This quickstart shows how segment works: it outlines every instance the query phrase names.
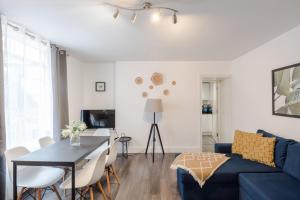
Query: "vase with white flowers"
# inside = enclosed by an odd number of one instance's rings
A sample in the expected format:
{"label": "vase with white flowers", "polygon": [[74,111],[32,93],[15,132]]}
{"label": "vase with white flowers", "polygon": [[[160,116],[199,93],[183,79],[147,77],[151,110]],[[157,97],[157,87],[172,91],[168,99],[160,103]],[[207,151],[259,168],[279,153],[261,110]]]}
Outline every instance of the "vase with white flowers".
{"label": "vase with white flowers", "polygon": [[73,121],[70,125],[66,125],[66,129],[63,129],[61,133],[62,137],[65,138],[69,137],[70,139],[70,145],[75,146],[80,146],[80,135],[87,127],[85,123],[80,121]]}

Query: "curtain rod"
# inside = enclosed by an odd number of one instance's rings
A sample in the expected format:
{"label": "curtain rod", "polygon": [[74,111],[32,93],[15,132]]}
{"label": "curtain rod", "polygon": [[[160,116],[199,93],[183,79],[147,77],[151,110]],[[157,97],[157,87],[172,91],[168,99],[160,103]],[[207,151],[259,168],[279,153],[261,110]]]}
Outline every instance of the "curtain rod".
{"label": "curtain rod", "polygon": [[59,50],[60,54],[64,54],[60,52],[65,52],[67,55],[67,50],[62,47],[52,43],[50,43],[50,47],[52,48],[56,48],[58,52]]}
{"label": "curtain rod", "polygon": [[[33,33],[29,31],[24,28],[25,29],[24,34],[28,36],[29,37],[34,40],[35,39],[38,37]],[[19,25],[15,25],[15,24],[11,22],[7,22],[7,25],[13,28],[13,30],[18,31],[20,30],[20,26]],[[45,45],[47,45],[49,42],[47,40],[41,39],[40,42]]]}

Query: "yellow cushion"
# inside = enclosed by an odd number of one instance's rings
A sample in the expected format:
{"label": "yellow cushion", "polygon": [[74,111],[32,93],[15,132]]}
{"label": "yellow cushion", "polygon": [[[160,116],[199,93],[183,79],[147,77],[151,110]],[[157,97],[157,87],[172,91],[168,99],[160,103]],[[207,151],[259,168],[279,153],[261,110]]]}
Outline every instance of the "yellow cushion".
{"label": "yellow cushion", "polygon": [[275,138],[257,137],[249,144],[249,151],[244,153],[243,156],[243,158],[262,163],[270,166],[275,167],[274,158]]}
{"label": "yellow cushion", "polygon": [[262,136],[261,134],[251,133],[238,130],[235,131],[233,146],[232,144],[232,153],[234,153],[238,154],[243,155],[249,152],[250,150],[249,144],[254,142],[255,140],[255,139]]}

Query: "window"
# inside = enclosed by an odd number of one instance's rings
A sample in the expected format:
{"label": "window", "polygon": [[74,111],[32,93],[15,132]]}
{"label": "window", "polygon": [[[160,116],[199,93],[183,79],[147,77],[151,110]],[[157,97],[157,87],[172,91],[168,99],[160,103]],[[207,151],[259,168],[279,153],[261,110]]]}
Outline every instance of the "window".
{"label": "window", "polygon": [[27,32],[24,28],[11,24],[5,20],[2,20],[3,37],[4,47],[4,77],[5,99],[6,135],[6,140],[7,148],[18,146],[25,146],[31,149],[35,149],[38,145],[37,141],[40,137],[47,136],[52,136],[53,127],[52,118],[53,113],[52,106],[52,92],[51,69],[51,50],[49,42],[41,40],[39,37]]}

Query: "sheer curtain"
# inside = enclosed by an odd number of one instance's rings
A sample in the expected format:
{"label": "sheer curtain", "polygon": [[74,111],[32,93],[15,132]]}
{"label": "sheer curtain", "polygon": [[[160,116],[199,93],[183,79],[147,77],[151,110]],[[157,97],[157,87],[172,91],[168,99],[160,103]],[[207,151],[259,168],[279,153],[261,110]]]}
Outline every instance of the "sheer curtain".
{"label": "sheer curtain", "polygon": [[3,37],[4,69],[5,122],[6,126],[6,149],[21,145],[33,149],[38,147],[37,139],[44,136],[52,136],[53,130],[53,114],[52,101],[53,97],[51,75],[51,50],[49,42],[42,40],[37,36],[27,32],[24,28],[12,24],[3,17],[2,22]]}
{"label": "sheer curtain", "polygon": [[5,127],[4,108],[4,89],[3,70],[3,51],[2,38],[2,34],[1,17],[0,19],[0,199],[5,199],[6,173],[5,164],[4,153],[6,146],[5,131]]}

